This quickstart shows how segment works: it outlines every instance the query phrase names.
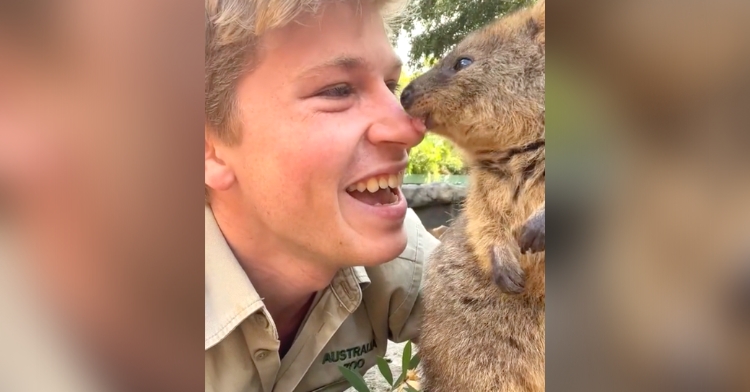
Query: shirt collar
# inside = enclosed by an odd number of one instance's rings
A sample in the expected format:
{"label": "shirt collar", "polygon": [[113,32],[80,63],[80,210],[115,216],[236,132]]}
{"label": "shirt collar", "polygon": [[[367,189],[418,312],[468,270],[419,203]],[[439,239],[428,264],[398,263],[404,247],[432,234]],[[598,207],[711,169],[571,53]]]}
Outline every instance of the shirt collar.
{"label": "shirt collar", "polygon": [[361,289],[365,289],[368,285],[369,286],[371,282],[365,268],[361,266],[356,266],[351,268],[353,273],[354,273],[354,277],[361,288]]}
{"label": "shirt collar", "polygon": [[205,206],[205,349],[207,350],[225,337],[246,318],[263,307],[263,302],[233,254],[220,229],[209,206]]}

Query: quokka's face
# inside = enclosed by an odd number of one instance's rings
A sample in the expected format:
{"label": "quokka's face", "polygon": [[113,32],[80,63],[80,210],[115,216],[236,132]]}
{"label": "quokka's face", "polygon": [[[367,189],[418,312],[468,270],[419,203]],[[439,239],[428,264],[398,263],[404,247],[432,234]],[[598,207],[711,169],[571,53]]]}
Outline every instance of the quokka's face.
{"label": "quokka's face", "polygon": [[[466,150],[513,147],[543,136],[545,80],[544,23],[543,12],[527,9],[500,19],[468,36],[430,70],[416,79],[405,88],[401,97],[401,103],[411,116],[423,119],[428,130],[444,136]],[[528,129],[538,129],[538,133],[530,134]]]}

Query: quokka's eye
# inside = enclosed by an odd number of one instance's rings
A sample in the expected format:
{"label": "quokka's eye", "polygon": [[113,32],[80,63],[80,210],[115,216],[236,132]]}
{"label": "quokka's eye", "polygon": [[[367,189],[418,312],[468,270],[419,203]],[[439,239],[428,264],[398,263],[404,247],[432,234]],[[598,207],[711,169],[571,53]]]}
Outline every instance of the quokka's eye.
{"label": "quokka's eye", "polygon": [[454,71],[459,71],[467,67],[473,63],[472,59],[465,57],[463,57],[458,59],[454,66]]}

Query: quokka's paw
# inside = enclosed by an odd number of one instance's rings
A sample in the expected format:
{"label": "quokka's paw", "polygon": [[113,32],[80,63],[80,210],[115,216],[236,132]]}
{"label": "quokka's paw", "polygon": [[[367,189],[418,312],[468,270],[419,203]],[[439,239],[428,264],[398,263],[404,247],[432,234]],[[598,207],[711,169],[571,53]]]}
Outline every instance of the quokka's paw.
{"label": "quokka's paw", "polygon": [[518,231],[516,238],[522,254],[531,253],[537,253],[545,250],[545,210],[541,209],[530,217]]}
{"label": "quokka's paw", "polygon": [[433,236],[439,240],[442,236],[448,229],[450,227],[443,225],[439,226],[428,231],[433,235]]}
{"label": "quokka's paw", "polygon": [[492,271],[493,279],[495,283],[504,294],[519,294],[524,291],[525,283],[525,274],[520,265],[518,260],[507,246],[499,245],[494,245],[491,251]]}

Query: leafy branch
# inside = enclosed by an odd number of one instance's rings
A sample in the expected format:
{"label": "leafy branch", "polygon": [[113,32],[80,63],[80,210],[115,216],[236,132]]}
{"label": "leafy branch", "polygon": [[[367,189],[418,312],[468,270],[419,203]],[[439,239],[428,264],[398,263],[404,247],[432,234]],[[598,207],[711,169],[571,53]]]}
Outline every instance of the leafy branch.
{"label": "leafy branch", "polygon": [[[381,374],[388,383],[391,388],[391,392],[395,391],[400,392],[420,392],[416,374],[416,369],[420,360],[418,354],[412,355],[412,344],[408,340],[404,347],[402,358],[402,371],[398,378],[394,380],[391,370],[386,359],[382,357],[377,358],[377,366]],[[354,371],[343,366],[338,366],[339,369],[343,376],[350,384],[354,388],[359,392],[371,392],[370,388],[365,381],[362,375]]]}

